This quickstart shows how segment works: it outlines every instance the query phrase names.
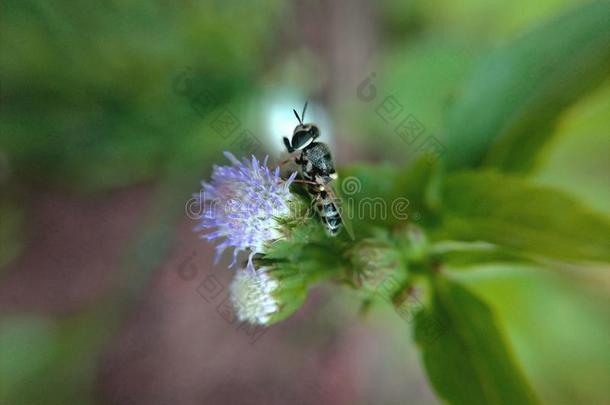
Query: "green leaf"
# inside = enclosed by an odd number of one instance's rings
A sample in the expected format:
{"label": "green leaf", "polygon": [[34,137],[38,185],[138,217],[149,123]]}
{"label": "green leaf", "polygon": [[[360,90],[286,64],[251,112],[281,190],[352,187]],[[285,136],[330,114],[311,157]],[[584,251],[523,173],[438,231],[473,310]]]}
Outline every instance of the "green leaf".
{"label": "green leaf", "polygon": [[556,190],[531,184],[528,180],[519,177],[490,172],[462,172],[448,177],[443,189],[444,216],[441,225],[434,232],[435,240],[449,239],[461,241],[485,241],[526,254],[561,260],[586,261],[610,261],[610,223],[604,216],[595,214],[571,198]]}
{"label": "green leaf", "polygon": [[610,319],[608,309],[607,271],[603,268],[586,267],[577,272],[561,272],[543,271],[537,266],[522,266],[513,263],[505,265],[478,266],[467,272],[453,272],[452,276],[480,298],[491,305],[498,319],[501,319],[512,346],[541,401],[546,404],[561,405],[607,403],[610,374],[610,348],[607,338],[610,334]]}
{"label": "green leaf", "polygon": [[551,134],[560,113],[580,97],[600,84],[609,72],[607,66],[610,61],[610,4],[606,1],[598,1],[568,12],[509,44],[491,53],[473,74],[471,80],[465,85],[461,96],[448,112],[447,125],[447,159],[450,167],[472,167],[483,163],[511,171],[525,171],[534,164],[537,152]]}
{"label": "green leaf", "polygon": [[540,156],[540,163],[532,175],[539,183],[564,190],[575,195],[600,212],[610,215],[610,189],[606,173],[610,173],[610,142],[608,142],[608,128],[610,128],[610,78],[605,84],[563,113],[552,141],[548,142]]}
{"label": "green leaf", "polygon": [[533,258],[513,249],[509,249],[486,242],[470,242],[448,241],[441,241],[433,245],[430,250],[430,254],[433,262],[443,263],[443,265],[453,269],[458,268],[469,268],[475,265],[480,265],[484,263],[531,263]]}
{"label": "green leaf", "polygon": [[400,169],[390,166],[377,166],[355,165],[341,170],[339,183],[336,187],[340,190],[344,208],[349,208],[348,213],[352,222],[357,239],[372,235],[372,230],[380,226],[388,226],[405,225],[409,221],[422,221],[418,224],[431,223],[436,220],[435,212],[438,207],[438,194],[443,174],[440,165],[428,162],[425,158],[421,158],[406,168]]}
{"label": "green leaf", "polygon": [[[416,318],[415,332],[417,341],[422,350],[423,361],[432,385],[441,398],[453,404],[529,404],[538,402],[533,392],[514,359],[501,330],[496,323],[495,316],[486,304],[462,286],[449,280],[438,278],[434,283],[434,295],[431,313],[420,312]],[[430,334],[430,318],[442,327],[433,335]]]}

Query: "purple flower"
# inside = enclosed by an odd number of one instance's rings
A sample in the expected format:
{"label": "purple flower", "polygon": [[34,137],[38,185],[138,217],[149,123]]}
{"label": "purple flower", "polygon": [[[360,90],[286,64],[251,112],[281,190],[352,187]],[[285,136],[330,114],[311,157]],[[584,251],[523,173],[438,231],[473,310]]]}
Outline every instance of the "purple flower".
{"label": "purple flower", "polygon": [[295,172],[285,181],[281,179],[278,166],[273,172],[267,166],[267,156],[261,164],[253,155],[250,161],[245,159],[241,162],[228,152],[223,153],[232,162],[232,166],[214,166],[211,183],[203,182],[203,196],[198,197],[203,210],[201,222],[195,229],[196,231],[207,230],[212,231],[200,237],[204,239],[211,240],[224,238],[216,248],[216,263],[226,248],[233,247],[233,260],[230,267],[235,264],[239,251],[250,251],[249,263],[255,253],[265,253],[266,244],[282,237],[278,219],[287,218],[290,214],[290,203],[294,200],[288,188],[296,176]]}

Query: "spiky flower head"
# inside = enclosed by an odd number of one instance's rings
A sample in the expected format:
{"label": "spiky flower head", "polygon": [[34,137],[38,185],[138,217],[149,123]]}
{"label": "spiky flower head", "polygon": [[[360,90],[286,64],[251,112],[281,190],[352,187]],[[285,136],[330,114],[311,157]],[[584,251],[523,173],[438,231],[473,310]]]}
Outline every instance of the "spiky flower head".
{"label": "spiky flower head", "polygon": [[251,269],[241,269],[236,272],[230,287],[230,297],[236,313],[237,318],[241,321],[246,321],[252,324],[265,325],[269,322],[271,315],[278,311],[279,307],[279,303],[273,295],[273,292],[279,287],[279,282],[268,274],[266,268],[262,268],[255,271]]}
{"label": "spiky flower head", "polygon": [[293,197],[289,190],[290,185],[296,176],[295,172],[286,180],[281,180],[279,167],[272,171],[267,166],[267,157],[260,163],[254,156],[249,160],[240,161],[228,152],[223,153],[233,165],[229,166],[214,166],[210,183],[203,182],[203,196],[198,196],[203,212],[201,221],[195,230],[211,230],[211,232],[200,237],[208,240],[223,239],[216,247],[216,263],[224,250],[230,247],[234,248],[231,268],[235,263],[239,251],[250,251],[250,261],[255,253],[265,253],[267,244],[282,237],[280,221],[290,216]]}
{"label": "spiky flower head", "polygon": [[300,308],[306,299],[308,287],[308,280],[296,266],[285,264],[274,264],[267,267],[263,266],[255,270],[252,266],[237,271],[230,287],[230,297],[234,307],[237,318],[241,321],[245,321],[257,325],[263,325],[267,326],[284,319]]}

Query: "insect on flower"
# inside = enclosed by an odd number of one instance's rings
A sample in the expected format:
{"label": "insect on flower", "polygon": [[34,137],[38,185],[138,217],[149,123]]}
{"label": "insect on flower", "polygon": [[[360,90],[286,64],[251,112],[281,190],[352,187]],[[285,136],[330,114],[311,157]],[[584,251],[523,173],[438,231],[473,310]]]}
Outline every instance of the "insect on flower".
{"label": "insect on flower", "polygon": [[330,236],[337,236],[344,225],[351,238],[354,238],[352,230],[341,214],[336,194],[331,183],[338,178],[329,147],[324,143],[315,141],[320,135],[320,131],[316,124],[310,123],[303,123],[308,104],[306,101],[301,116],[293,109],[294,114],[299,122],[295,128],[291,139],[283,138],[284,145],[289,153],[300,151],[300,155],[293,160],[300,165],[300,172],[303,179],[297,180],[306,184],[306,188],[312,199],[312,203],[316,208],[319,216],[324,225],[327,232]]}

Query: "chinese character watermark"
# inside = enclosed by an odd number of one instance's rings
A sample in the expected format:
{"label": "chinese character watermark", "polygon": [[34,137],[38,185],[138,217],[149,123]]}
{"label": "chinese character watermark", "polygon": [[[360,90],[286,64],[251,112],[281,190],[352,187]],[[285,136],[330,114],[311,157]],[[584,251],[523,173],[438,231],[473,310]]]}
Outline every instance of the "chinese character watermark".
{"label": "chinese character watermark", "polygon": [[[412,114],[406,111],[403,105],[392,95],[387,95],[373,108],[377,115],[385,124],[393,126],[393,131],[405,144],[415,148],[416,152],[424,154],[429,163],[434,163],[445,153],[446,149],[444,145],[438,138],[433,135],[424,136],[426,131],[422,123]],[[377,99],[378,94],[377,89],[373,82],[376,76],[374,71],[360,83],[356,91],[358,99],[365,103],[369,103]]]}

